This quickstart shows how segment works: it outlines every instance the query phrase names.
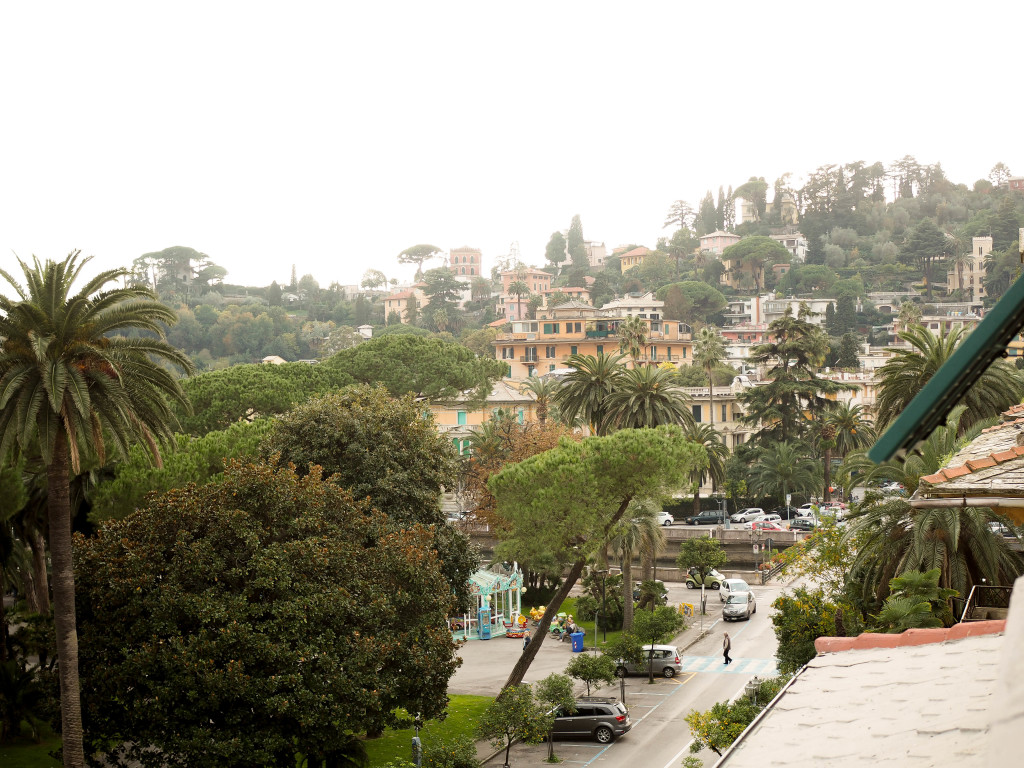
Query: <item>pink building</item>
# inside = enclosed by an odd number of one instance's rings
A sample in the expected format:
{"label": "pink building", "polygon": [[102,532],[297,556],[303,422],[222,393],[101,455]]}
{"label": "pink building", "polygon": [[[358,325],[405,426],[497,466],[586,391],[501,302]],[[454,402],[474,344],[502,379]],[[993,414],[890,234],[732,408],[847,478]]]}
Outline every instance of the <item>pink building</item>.
{"label": "pink building", "polygon": [[482,275],[482,255],[479,249],[463,246],[463,247],[450,250],[449,257],[449,268],[456,276],[469,278]]}
{"label": "pink building", "polygon": [[728,247],[740,241],[741,237],[735,234],[722,231],[717,231],[700,237],[700,247],[702,251],[720,254]]}

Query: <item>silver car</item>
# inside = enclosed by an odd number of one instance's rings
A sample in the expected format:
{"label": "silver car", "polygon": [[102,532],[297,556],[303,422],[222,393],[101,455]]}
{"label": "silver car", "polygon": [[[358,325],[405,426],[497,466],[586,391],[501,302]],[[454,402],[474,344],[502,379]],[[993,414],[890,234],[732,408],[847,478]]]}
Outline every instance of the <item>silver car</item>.
{"label": "silver car", "polygon": [[720,601],[724,603],[730,595],[739,592],[750,592],[750,586],[742,579],[729,578],[722,581],[719,592]]}
{"label": "silver car", "polygon": [[638,664],[627,662],[621,659],[617,661],[616,673],[617,677],[625,677],[630,674],[639,674],[648,675],[649,666],[653,666],[653,673],[669,679],[682,672],[681,655],[675,646],[665,645],[648,645],[643,648],[644,660]]}
{"label": "silver car", "polygon": [[576,700],[576,709],[572,713],[560,709],[555,712],[556,717],[552,729],[553,735],[581,738],[595,738],[599,743],[606,744],[630,730],[632,725],[626,707],[614,698],[592,697],[581,697]]}
{"label": "silver car", "polygon": [[756,599],[753,593],[749,592],[736,592],[732,594],[727,598],[723,611],[723,618],[725,621],[745,619],[749,620],[752,614],[756,612]]}

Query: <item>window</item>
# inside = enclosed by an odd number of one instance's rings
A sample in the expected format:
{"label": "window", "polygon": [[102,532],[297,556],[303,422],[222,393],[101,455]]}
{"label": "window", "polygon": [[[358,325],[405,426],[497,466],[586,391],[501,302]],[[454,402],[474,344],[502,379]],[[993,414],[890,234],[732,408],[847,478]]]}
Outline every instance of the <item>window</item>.
{"label": "window", "polygon": [[555,365],[553,364],[549,364],[549,371],[554,371],[555,369]]}
{"label": "window", "polygon": [[578,333],[582,332],[582,323],[577,321],[574,325],[574,333]]}
{"label": "window", "polygon": [[560,323],[543,323],[543,334],[560,334]]}
{"label": "window", "polygon": [[669,345],[666,349],[666,355],[667,355],[666,359],[670,361],[672,360],[672,349]]}
{"label": "window", "polygon": [[657,346],[655,345],[650,347],[650,359],[656,361],[658,358]]}
{"label": "window", "polygon": [[598,354],[602,354],[603,352],[603,345],[597,345],[596,349],[596,353]]}
{"label": "window", "polygon": [[462,426],[467,424],[467,412],[461,410],[457,412],[457,424]]}
{"label": "window", "polygon": [[524,409],[520,408],[517,412],[517,420],[519,424],[523,424],[525,419],[525,413]]}
{"label": "window", "polygon": [[682,350],[682,355],[680,356],[684,359],[688,358],[687,357],[687,349],[685,346]]}
{"label": "window", "polygon": [[722,403],[721,408],[721,421],[728,421],[727,410],[727,405]]}
{"label": "window", "polygon": [[548,358],[556,358],[556,346],[546,346],[545,348],[546,352],[545,357]]}
{"label": "window", "polygon": [[537,349],[534,345],[533,347],[527,347],[524,349],[526,361],[529,362],[536,362],[537,358]]}
{"label": "window", "polygon": [[703,420],[701,418],[702,406],[700,405],[693,405],[692,408],[693,417],[695,422],[699,423]]}
{"label": "window", "polygon": [[570,347],[570,354],[573,355],[578,354],[578,347],[574,345]]}

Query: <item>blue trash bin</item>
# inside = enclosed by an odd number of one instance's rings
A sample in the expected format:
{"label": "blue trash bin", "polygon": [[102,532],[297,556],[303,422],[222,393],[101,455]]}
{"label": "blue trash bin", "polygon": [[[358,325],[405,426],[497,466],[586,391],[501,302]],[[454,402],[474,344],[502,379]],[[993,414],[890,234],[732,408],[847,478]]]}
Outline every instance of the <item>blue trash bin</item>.
{"label": "blue trash bin", "polygon": [[585,634],[582,632],[575,632],[570,635],[572,643],[572,652],[580,652],[584,651],[584,640]]}

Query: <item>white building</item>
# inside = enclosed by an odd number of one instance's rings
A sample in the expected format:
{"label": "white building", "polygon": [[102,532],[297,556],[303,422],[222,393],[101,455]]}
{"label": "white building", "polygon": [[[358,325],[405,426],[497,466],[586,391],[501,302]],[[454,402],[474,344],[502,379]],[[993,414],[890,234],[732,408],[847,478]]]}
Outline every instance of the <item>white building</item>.
{"label": "white building", "polygon": [[601,307],[602,313],[620,317],[635,316],[655,320],[663,319],[664,302],[656,299],[654,293],[649,292],[642,294],[630,294],[607,303]]}

